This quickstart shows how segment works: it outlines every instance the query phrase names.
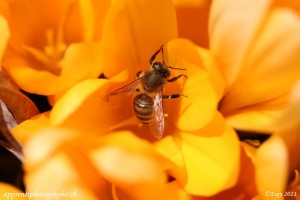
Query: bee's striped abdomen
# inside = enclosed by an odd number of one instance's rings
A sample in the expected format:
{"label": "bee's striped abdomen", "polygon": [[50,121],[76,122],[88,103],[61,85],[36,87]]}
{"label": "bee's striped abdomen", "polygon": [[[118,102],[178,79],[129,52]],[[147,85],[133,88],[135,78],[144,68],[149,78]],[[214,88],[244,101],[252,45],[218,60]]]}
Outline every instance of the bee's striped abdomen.
{"label": "bee's striped abdomen", "polygon": [[144,93],[137,95],[134,99],[133,103],[134,111],[137,117],[140,121],[142,123],[145,125],[151,125],[154,121],[153,112],[154,102],[152,98],[151,97]]}

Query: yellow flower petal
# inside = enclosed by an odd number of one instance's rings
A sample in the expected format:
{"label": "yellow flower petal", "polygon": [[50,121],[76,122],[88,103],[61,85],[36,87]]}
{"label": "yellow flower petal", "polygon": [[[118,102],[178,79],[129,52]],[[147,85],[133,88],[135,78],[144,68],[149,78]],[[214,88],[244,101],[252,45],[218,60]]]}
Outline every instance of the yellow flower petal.
{"label": "yellow flower petal", "polygon": [[240,110],[232,115],[230,115],[225,118],[226,120],[231,126],[237,128],[235,129],[241,130],[254,131],[264,133],[269,133],[273,131],[276,127],[272,126],[275,119],[282,115],[283,111],[284,110],[278,110],[274,109],[270,110],[267,110],[267,106],[264,110],[262,107],[257,107],[253,106],[253,107]]}
{"label": "yellow flower petal", "polygon": [[[26,143],[26,148],[24,151],[27,161],[26,159],[27,164],[26,167],[33,167],[44,161],[47,157],[51,156],[66,140],[71,138],[75,136],[74,132],[68,130],[51,128],[46,128],[42,130],[34,137],[31,137],[28,143]],[[40,141],[47,141],[46,143]],[[38,149],[38,151],[35,150]]]}
{"label": "yellow flower petal", "polygon": [[257,150],[255,163],[256,165],[256,182],[258,190],[262,195],[267,191],[274,191],[283,192],[285,188],[287,182],[288,176],[288,153],[284,142],[279,136],[273,136],[268,140]]}
{"label": "yellow flower petal", "polygon": [[[25,182],[27,191],[32,193],[37,191],[50,194],[56,193],[63,192],[73,196],[68,196],[64,199],[73,199],[76,197],[82,199],[87,199],[96,200],[97,198],[81,181],[79,176],[75,169],[73,164],[66,155],[60,153],[53,156],[40,165],[39,168],[33,169],[27,169],[25,177]],[[103,189],[99,187],[98,190]],[[56,183],[54,184],[48,184],[50,183]]]}
{"label": "yellow flower petal", "polygon": [[135,78],[136,72],[143,70],[148,69],[149,60],[155,51],[159,49],[162,44],[166,44],[168,41],[177,37],[177,28],[175,11],[170,0],[164,1],[145,0],[145,1],[132,0],[130,1],[113,1],[105,22],[102,42],[105,47],[102,66],[107,66],[104,70],[104,74],[108,77],[112,77],[123,70],[128,68],[131,79]]}
{"label": "yellow flower petal", "polygon": [[242,149],[240,158],[241,168],[240,166],[239,178],[237,184],[232,187],[217,194],[212,196],[207,197],[201,196],[196,196],[192,199],[195,200],[222,200],[226,199],[235,200],[249,200],[253,198],[257,194],[254,176],[255,172],[255,169],[253,164],[250,159],[246,154],[243,148]]}
{"label": "yellow flower petal", "polygon": [[178,169],[172,173],[184,187],[188,193],[198,195],[204,195],[206,196],[215,194],[234,185],[238,178],[239,165],[240,147],[236,134],[232,129],[225,125],[223,119],[218,114],[212,122],[202,129],[191,133],[183,132],[174,136],[174,142],[166,144],[172,146],[161,145],[160,142],[164,142],[165,138],[157,143],[157,150],[166,157],[170,159],[182,169],[181,173],[178,174]]}
{"label": "yellow flower petal", "polygon": [[93,8],[92,0],[79,0],[80,7],[81,9],[83,25],[83,30],[85,30],[84,33],[85,33],[83,37],[84,37],[84,41],[89,42],[91,42],[94,36],[95,22],[95,14]]}
{"label": "yellow flower petal", "polygon": [[[120,132],[110,135],[104,136],[104,139],[109,145],[91,152],[91,158],[99,171],[107,180],[111,182],[131,196],[137,199],[144,200],[161,199],[159,198],[170,199],[187,199],[187,195],[180,193],[180,189],[173,184],[172,186],[165,183],[167,179],[164,169],[164,159],[157,154],[149,143],[136,137],[128,132]],[[118,192],[116,194],[118,197]]]}
{"label": "yellow flower petal", "polygon": [[0,192],[1,198],[6,199],[24,200],[30,199],[25,196],[25,193],[22,193],[22,191],[15,187],[6,183],[0,182]]}
{"label": "yellow flower petal", "polygon": [[[37,72],[34,68],[27,67],[27,66],[18,65],[16,66],[12,66],[8,67],[4,66],[5,68],[9,73],[9,74],[19,87],[24,90],[31,93],[49,95],[54,94],[56,90],[58,81],[57,77],[53,74],[47,71],[41,71]],[[28,80],[29,76],[30,78],[30,83]]]}
{"label": "yellow flower petal", "polygon": [[[175,83],[169,83],[166,87],[166,93],[180,93],[187,96],[180,99],[180,108],[176,115],[174,107],[174,100],[166,101],[165,106],[167,110],[173,111],[170,116],[178,120],[177,125],[179,129],[183,130],[192,131],[197,130],[204,126],[211,121],[215,113],[219,99],[222,96],[224,87],[224,81],[214,62],[213,56],[204,49],[199,48],[187,40],[182,40],[176,39],[168,43],[167,48],[168,61],[167,64],[173,67],[186,69],[186,71],[178,70],[172,70],[172,76],[178,76],[179,74],[183,74],[187,75],[187,78],[183,78]],[[175,88],[176,84],[181,83],[184,87],[182,91]],[[180,86],[176,87],[180,89]]]}
{"label": "yellow flower petal", "polygon": [[210,8],[211,4],[211,0],[173,0],[176,10],[176,12],[179,36],[181,38],[186,38],[194,42],[201,47],[208,48],[209,44],[208,33],[208,21]]}
{"label": "yellow flower petal", "polygon": [[50,126],[49,117],[49,113],[44,113],[37,115],[30,119],[23,122],[12,129],[12,133],[21,144],[24,144],[31,138],[35,135],[41,130]]}
{"label": "yellow flower petal", "polygon": [[230,105],[223,105],[227,107],[224,112],[254,104],[271,100],[285,94],[291,88],[298,78],[300,73],[300,63],[298,57],[300,50],[300,40],[298,36],[300,33],[300,18],[290,10],[282,9],[274,9],[267,17],[268,22],[261,31],[254,46],[247,55],[248,58],[243,68],[234,84],[227,95],[224,104],[231,101]]}
{"label": "yellow flower petal", "polygon": [[[40,191],[47,193],[65,192],[72,196],[66,196],[70,199],[76,197],[86,199],[97,199],[98,195],[103,196],[106,191],[104,179],[100,176],[86,157],[84,152],[88,150],[87,147],[91,148],[94,143],[87,143],[93,141],[97,142],[95,138],[84,140],[80,137],[83,136],[78,132],[73,130],[67,129],[51,128],[53,129],[45,129],[41,131],[26,144],[24,150],[25,157],[27,162],[24,164],[26,189],[30,192]],[[58,167],[60,169],[57,173],[53,174]],[[44,142],[48,141],[46,145]],[[43,180],[49,180],[46,182]]]}
{"label": "yellow flower petal", "polygon": [[222,1],[213,1],[211,11],[209,22],[210,48],[213,52],[221,61],[221,66],[228,81],[231,84],[237,76],[244,61],[245,56],[257,31],[264,19],[264,16],[272,0],[258,1],[241,0],[237,2],[233,0],[226,1]]}
{"label": "yellow flower petal", "polygon": [[59,78],[58,87],[57,85],[58,91],[55,93],[59,96],[57,98],[62,94],[68,89],[74,85],[82,80],[92,78],[96,78],[100,75],[102,68],[100,64],[99,55],[102,49],[100,43],[82,43],[80,44],[76,44],[70,45],[68,49],[66,50],[65,55],[61,62],[62,70]]}
{"label": "yellow flower petal", "polygon": [[108,92],[112,90],[112,87],[118,87],[121,85],[113,82],[120,82],[126,80],[128,77],[127,73],[121,73],[120,75],[115,77],[109,81],[105,79],[92,79],[83,81],[73,87],[63,96],[56,103],[51,112],[50,117],[50,123],[53,125],[60,125],[67,126],[78,129],[86,131],[91,130],[98,130],[98,132],[103,134],[109,130],[109,128],[124,120],[129,116],[133,114],[132,111],[132,106],[128,106],[124,103],[129,103],[129,101],[125,102],[117,108],[111,108],[109,102],[105,101],[103,98]]}
{"label": "yellow flower petal", "polygon": [[9,32],[8,25],[5,19],[0,15],[0,28],[1,32],[0,47],[0,60],[1,62],[4,51],[6,47],[7,42],[9,37]]}
{"label": "yellow flower petal", "polygon": [[[3,60],[3,64],[11,76],[20,87],[27,92],[45,95],[53,95],[59,93],[57,97],[72,85],[87,78],[93,78],[98,77],[101,73],[101,66],[98,62],[100,52],[97,44],[74,44],[74,42],[93,42],[99,34],[95,35],[95,30],[102,32],[102,26],[109,1],[102,1],[106,6],[101,6],[95,1],[78,1],[74,0],[52,1],[46,1],[42,3],[35,0],[30,0],[25,2],[14,1],[4,2],[7,9],[6,16],[12,33],[6,53]],[[94,14],[99,11],[102,14]],[[101,26],[96,28],[95,26]]]}
{"label": "yellow flower petal", "polygon": [[299,105],[300,99],[300,81],[298,81],[292,89],[291,93],[289,96],[288,104],[284,111],[281,114],[278,118],[272,121],[274,122],[270,125],[272,126],[275,132],[279,132],[282,130],[287,130],[292,129],[298,126],[300,123],[299,115],[300,111],[300,103]]}

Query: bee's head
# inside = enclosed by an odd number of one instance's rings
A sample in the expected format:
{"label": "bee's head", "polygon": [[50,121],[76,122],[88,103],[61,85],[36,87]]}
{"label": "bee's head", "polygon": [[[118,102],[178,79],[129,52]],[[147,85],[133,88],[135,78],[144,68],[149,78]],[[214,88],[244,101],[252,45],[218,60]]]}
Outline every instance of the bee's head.
{"label": "bee's head", "polygon": [[152,68],[157,71],[163,76],[161,77],[168,78],[170,75],[170,71],[166,65],[160,62],[155,62],[152,64]]}

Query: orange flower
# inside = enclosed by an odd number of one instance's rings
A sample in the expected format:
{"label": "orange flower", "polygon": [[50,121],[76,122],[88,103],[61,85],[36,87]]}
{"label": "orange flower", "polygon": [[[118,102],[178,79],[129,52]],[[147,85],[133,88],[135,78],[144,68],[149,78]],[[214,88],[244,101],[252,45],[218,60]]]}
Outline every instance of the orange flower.
{"label": "orange flower", "polygon": [[275,1],[277,0],[257,1],[243,0],[238,2],[234,1],[213,1],[209,24],[210,48],[219,60],[228,84],[224,97],[220,104],[220,111],[225,116],[227,121],[235,128],[253,131],[260,131],[264,132],[273,131],[271,125],[273,120],[279,116],[289,103],[289,94],[292,87],[299,78],[300,70],[300,62],[299,58],[300,48],[300,30],[299,3],[295,1]]}
{"label": "orange flower", "polygon": [[[136,137],[131,132],[116,132],[107,136],[99,137],[95,134],[84,135],[74,130],[57,128],[55,129],[45,129],[27,143],[26,147],[25,156],[27,160],[25,164],[25,181],[27,192],[38,192],[42,191],[50,194],[63,192],[67,194],[70,200],[75,197],[81,199],[136,199],[149,200],[162,198],[167,199],[174,199],[187,200],[188,196],[172,183],[167,183],[167,174],[164,168],[168,165],[168,161],[155,152],[151,145],[147,142]],[[43,141],[47,141],[46,145]]]}
{"label": "orange flower", "polygon": [[[174,180],[167,191],[176,191],[181,194],[185,194],[182,189],[189,194],[210,196],[229,188],[235,185],[238,179],[240,155],[240,144],[234,130],[227,125],[217,109],[218,103],[223,95],[224,87],[224,80],[217,67],[214,56],[207,51],[186,40],[177,39],[177,27],[175,11],[171,1],[143,1],[133,0],[123,1],[112,1],[105,19],[101,44],[102,51],[99,51],[99,61],[105,76],[109,79],[90,79],[81,81],[65,92],[57,101],[49,115],[40,115],[19,125],[12,131],[18,138],[22,138],[23,143],[30,141],[25,156],[29,159],[26,168],[26,184],[30,191],[38,187],[45,191],[56,190],[61,186],[68,189],[76,185],[82,193],[94,198],[105,194],[105,180],[112,182],[123,191],[127,192],[127,177],[119,166],[126,161],[123,157],[119,162],[119,156],[123,155],[137,164],[128,167],[137,167],[138,176],[131,175],[142,186],[136,185],[137,190],[128,191],[140,199],[145,199],[140,192],[153,187],[153,198],[159,196],[164,197],[163,193],[157,193],[161,188],[165,190],[166,175],[157,169],[162,169],[155,158],[136,153],[144,150],[138,149],[131,154],[114,147],[97,151],[93,155],[85,156],[89,145],[95,140],[101,141],[111,137],[111,144],[117,145],[126,142],[126,149],[134,148],[137,143],[134,138],[118,138],[116,131],[128,130],[152,143],[151,147],[165,158],[157,160],[170,164],[162,166]],[[132,98],[127,98],[116,108],[109,102],[102,101],[104,96],[111,91],[135,80],[137,72],[149,69],[149,59],[161,45],[164,45],[164,56],[166,64],[173,67],[187,69],[183,72],[187,77],[166,85],[164,93],[169,94],[177,93],[186,95],[186,97],[164,101],[165,124],[164,137],[158,141],[153,137],[147,127],[139,126],[132,110]],[[41,132],[44,126],[53,126],[74,131],[89,138],[87,144],[78,144],[79,141],[85,141],[81,136],[73,142],[69,141],[69,133],[50,131],[45,138]],[[67,159],[65,153],[60,150],[68,147],[70,142],[83,152],[77,160],[72,146],[70,151],[71,157]],[[92,167],[83,165],[89,157],[98,168],[90,172],[93,176],[84,173]],[[59,183],[50,188],[46,184],[38,184],[48,178]],[[151,173],[156,172],[150,176],[141,171],[139,165],[147,167]],[[51,171],[60,166],[59,177],[52,177]],[[80,174],[70,166],[70,162],[77,162]],[[171,70],[172,77],[180,74],[183,70]],[[148,179],[153,176],[153,182],[144,184],[144,178]],[[47,152],[35,150],[40,148],[45,148]],[[45,145],[42,141],[48,141],[49,146]],[[31,136],[35,142],[31,145]],[[156,60],[161,60],[160,53]],[[83,186],[82,179],[87,183]],[[29,132],[29,136],[23,135]],[[90,187],[92,192],[87,191]]]}
{"label": "orange flower", "polygon": [[12,1],[1,2],[0,11],[7,19],[11,32],[8,48],[3,59],[3,65],[20,88],[28,92],[46,95],[58,95],[58,97],[74,84],[85,79],[98,77],[102,69],[98,59],[101,46],[99,43],[90,43],[93,41],[98,41],[101,37],[101,33],[104,16],[109,5],[109,1],[102,1],[100,6],[96,1],[71,0],[55,1],[39,1],[35,0],[21,1]]}
{"label": "orange flower", "polygon": [[[50,114],[50,123],[54,126],[60,126],[80,130],[87,133],[92,132],[100,134],[108,134],[113,130],[128,129],[141,137],[153,142],[157,150],[175,164],[168,171],[188,193],[198,195],[212,195],[234,185],[237,181],[239,168],[239,143],[235,133],[232,129],[226,126],[224,120],[217,111],[217,105],[223,93],[223,79],[216,67],[213,56],[208,52],[185,40],[173,39],[177,36],[175,15],[171,2],[165,1],[159,3],[150,0],[141,2],[135,1],[115,1],[108,13],[105,24],[102,42],[105,48],[103,59],[104,73],[110,80],[101,79],[87,80],[74,86],[57,102]],[[180,68],[186,68],[187,79],[181,79],[174,83],[167,84],[164,94],[181,93],[189,96],[178,99],[164,101],[164,111],[169,115],[165,119],[165,137],[159,141],[154,140],[147,127],[138,127],[132,109],[132,99],[129,98],[120,104],[118,108],[114,108],[101,99],[110,91],[136,79],[135,76],[138,71],[145,70],[151,56],[163,43],[165,46],[165,60],[167,65]],[[172,76],[180,74],[179,70],[171,70]]]}

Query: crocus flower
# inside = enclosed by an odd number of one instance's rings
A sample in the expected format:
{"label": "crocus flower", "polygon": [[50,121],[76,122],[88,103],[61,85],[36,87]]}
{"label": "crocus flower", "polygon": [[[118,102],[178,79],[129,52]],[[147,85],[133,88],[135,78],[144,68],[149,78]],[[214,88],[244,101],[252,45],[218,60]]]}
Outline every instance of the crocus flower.
{"label": "crocus flower", "polygon": [[[56,102],[53,108],[49,113],[40,115],[24,122],[12,130],[16,138],[23,137],[22,141],[26,148],[25,157],[27,158],[25,183],[29,190],[33,190],[38,187],[45,191],[56,190],[62,187],[69,189],[76,185],[80,193],[92,198],[105,195],[105,179],[114,184],[113,189],[116,194],[120,195],[121,191],[140,199],[145,199],[144,195],[149,187],[149,183],[144,184],[143,180],[150,178],[145,171],[137,176],[126,177],[122,172],[122,168],[127,158],[135,162],[139,173],[141,166],[149,167],[150,173],[154,171],[153,180],[159,187],[165,189],[166,179],[166,174],[156,169],[162,169],[161,163],[169,163],[163,167],[172,181],[171,191],[177,191],[181,194],[208,196],[214,195],[235,185],[239,178],[240,164],[240,144],[234,130],[226,124],[224,119],[217,109],[218,103],[223,96],[224,88],[224,80],[216,64],[215,57],[209,52],[184,39],[177,39],[178,33],[175,11],[171,1],[160,1],[118,0],[112,2],[105,18],[99,54],[99,62],[106,79],[93,79],[83,80],[67,90]],[[135,80],[137,72],[149,69],[149,58],[164,44],[164,60],[167,65],[185,70],[171,70],[172,78],[182,73],[186,76],[175,82],[166,84],[164,94],[178,93],[185,95],[181,98],[164,101],[165,124],[164,135],[162,139],[158,140],[153,137],[147,127],[139,126],[132,110],[132,98],[128,97],[115,108],[111,102],[103,101],[103,97],[111,91]],[[114,147],[100,150],[90,154],[90,145],[94,146],[93,141],[105,141],[108,137]],[[136,136],[143,139],[160,158],[150,156],[144,151],[135,147],[140,142],[135,142]],[[129,131],[137,135],[129,138],[119,137],[116,131]],[[129,191],[126,182],[127,178],[135,180],[137,190]],[[58,182],[49,188],[48,183],[40,184],[40,182],[49,178]],[[43,135],[46,126],[59,127],[58,133],[54,130]],[[74,131],[81,136],[73,140],[68,131],[59,131],[61,129]],[[50,172],[54,170],[59,165],[61,169],[57,177],[52,177]],[[83,164],[90,159],[94,163],[96,167]],[[153,186],[153,197],[159,196],[157,188]],[[70,162],[76,162],[79,172],[73,169]],[[127,148],[136,148],[131,154],[127,152]],[[126,142],[125,150],[117,145]],[[156,59],[161,62],[163,56],[159,54]],[[89,143],[82,139],[83,133],[88,139]],[[49,145],[44,145],[41,141],[48,141]],[[33,130],[29,136],[23,135]],[[41,127],[38,126],[39,122],[43,122]],[[41,148],[46,151],[35,151]],[[89,169],[91,174],[85,174]],[[129,165],[129,170],[134,166]],[[139,193],[140,189],[144,194]]]}
{"label": "crocus flower", "polygon": [[[174,164],[167,170],[189,194],[209,196],[215,194],[234,185],[238,178],[240,149],[238,140],[234,131],[226,125],[224,120],[217,110],[217,105],[223,93],[223,80],[216,66],[214,58],[209,52],[198,47],[189,41],[177,39],[171,40],[177,37],[177,31],[175,13],[171,3],[167,1],[115,1],[107,14],[102,41],[105,48],[103,59],[104,75],[110,79],[93,79],[84,81],[74,86],[56,103],[50,114],[50,123],[54,126],[60,126],[80,130],[87,133],[92,132],[102,134],[109,134],[113,130],[130,130],[140,137],[152,142],[157,150]],[[165,60],[166,64],[174,67],[186,69],[187,78],[166,85],[165,94],[180,93],[187,95],[186,97],[164,101],[164,112],[169,115],[165,119],[165,126],[164,137],[158,141],[152,136],[147,127],[139,127],[132,110],[132,98],[127,98],[115,108],[103,100],[104,95],[115,89],[135,80],[137,71],[148,69],[149,59],[162,44],[164,44]],[[170,70],[173,77],[183,72],[178,70]],[[158,56],[158,60],[162,59]]]}
{"label": "crocus flower", "polygon": [[91,42],[100,40],[103,20],[110,1],[101,1],[101,5],[95,1],[84,1],[80,0],[46,1],[41,2],[36,0],[22,1],[4,1],[1,3],[0,12],[7,19],[11,33],[8,47],[3,59],[2,64],[19,87],[27,92],[45,95],[57,95],[57,98],[75,83],[85,79],[98,77],[101,73],[101,66],[98,61],[98,55],[101,50],[99,43],[91,43]]}
{"label": "crocus flower", "polygon": [[228,83],[225,93],[219,108],[221,112],[226,118],[227,122],[236,128],[251,131],[269,132],[274,131],[271,126],[272,122],[281,115],[290,102],[290,92],[292,87],[299,78],[300,70],[300,61],[299,57],[300,49],[300,40],[299,36],[300,32],[299,4],[295,1],[278,1],[274,0],[258,1],[243,0],[238,2],[217,0],[212,2],[212,6],[209,25],[210,48],[220,62],[220,66],[225,76]]}

